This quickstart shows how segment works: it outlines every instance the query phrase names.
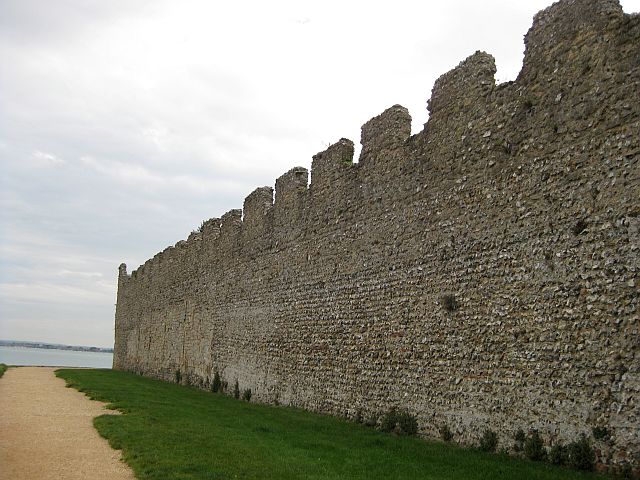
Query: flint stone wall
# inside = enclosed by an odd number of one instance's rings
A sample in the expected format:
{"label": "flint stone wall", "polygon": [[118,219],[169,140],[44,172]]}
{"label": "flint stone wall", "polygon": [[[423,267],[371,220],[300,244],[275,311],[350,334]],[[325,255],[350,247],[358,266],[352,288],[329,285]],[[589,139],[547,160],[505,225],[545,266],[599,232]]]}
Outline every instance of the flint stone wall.
{"label": "flint stone wall", "polygon": [[[527,35],[524,65],[517,81],[496,85],[494,59],[479,51],[436,81],[429,104],[430,118],[422,132],[410,137],[410,115],[397,104],[362,126],[362,157],[353,164],[353,143],[345,138],[313,157],[310,186],[305,168],[294,168],[276,180],[275,188],[261,187],[246,198],[244,208],[207,221],[199,232],[154,256],[130,275],[120,266],[116,320],[114,367],[174,382],[179,371],[182,381],[208,388],[216,371],[231,385],[237,380],[242,390],[250,387],[257,402],[288,404],[320,412],[364,419],[398,405],[417,415],[421,435],[437,438],[440,425],[449,425],[457,442],[472,444],[489,428],[499,433],[500,447],[511,448],[516,429],[537,429],[546,441],[573,441],[596,426],[608,428],[612,440],[596,442],[600,463],[640,462],[640,343],[638,311],[640,232],[640,16],[625,14],[616,0],[564,0],[539,13]],[[459,306],[454,310],[442,300],[448,294]]]}

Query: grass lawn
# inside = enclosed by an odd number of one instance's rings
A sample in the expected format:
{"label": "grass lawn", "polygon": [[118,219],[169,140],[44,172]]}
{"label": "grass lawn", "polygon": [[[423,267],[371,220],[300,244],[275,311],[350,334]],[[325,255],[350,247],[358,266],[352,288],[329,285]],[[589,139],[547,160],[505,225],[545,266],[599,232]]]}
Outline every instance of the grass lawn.
{"label": "grass lawn", "polygon": [[604,477],[564,469],[545,464],[516,459],[414,438],[394,436],[336,418],[318,415],[296,409],[247,403],[222,395],[162,382],[122,372],[107,370],[68,369],[56,371],[69,385],[86,393],[92,398],[110,403],[126,414],[117,416],[105,415],[93,420],[97,429],[116,449],[122,449],[124,458],[139,479],[175,480],[180,479],[342,479],[422,479],[506,480],[523,479],[587,479]]}

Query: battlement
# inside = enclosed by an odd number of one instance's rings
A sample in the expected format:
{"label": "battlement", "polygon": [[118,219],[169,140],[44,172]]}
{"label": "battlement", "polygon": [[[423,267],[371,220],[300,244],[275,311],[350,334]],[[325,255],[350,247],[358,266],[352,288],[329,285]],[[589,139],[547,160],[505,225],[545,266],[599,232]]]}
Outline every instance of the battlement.
{"label": "battlement", "polygon": [[285,208],[293,202],[298,202],[301,195],[304,194],[307,188],[309,171],[305,168],[301,167],[295,167],[284,174],[277,179],[275,185],[275,206],[278,208]]}
{"label": "battlement", "polygon": [[299,167],[295,167],[278,178],[275,185],[275,196],[273,226],[274,230],[272,238],[276,246],[280,247],[284,244],[292,243],[302,234],[303,224],[303,217],[305,210],[305,200],[307,193],[309,172],[305,168]]}
{"label": "battlement", "polygon": [[638,218],[640,210],[640,64],[640,16],[625,14],[615,0],[561,0],[537,15],[527,35],[523,68],[516,81],[495,85],[496,62],[490,54],[478,51],[436,80],[427,107],[431,115],[422,132],[412,136],[408,109],[396,104],[362,125],[360,159],[354,164],[354,143],[345,137],[312,157],[311,173],[299,166],[279,176],[274,185],[257,188],[245,198],[243,207],[204,222],[198,232],[155,255],[129,277],[125,263],[119,266],[114,367],[173,381],[178,370],[184,380],[207,389],[215,373],[252,391],[257,401],[282,403],[352,418],[372,415],[402,405],[418,418],[421,436],[437,437],[440,426],[447,425],[461,444],[476,444],[485,428],[498,432],[500,447],[511,448],[515,430],[537,430],[548,445],[573,441],[599,427],[609,432],[609,440],[592,438],[601,465],[640,465],[638,328]]}
{"label": "battlement", "polygon": [[[607,36],[616,31],[616,25],[624,20],[625,14],[617,0],[574,0],[558,2],[540,12],[534,18],[533,24],[525,37],[525,54],[522,71],[517,81],[524,82],[535,81],[537,75],[556,72],[567,64],[576,61],[576,55],[580,55],[575,46],[589,46],[581,50],[584,52],[599,50],[598,43],[607,42]],[[584,42],[590,37],[592,43]]]}
{"label": "battlement", "polygon": [[[521,111],[539,106],[539,89],[531,84],[542,71],[571,73],[579,81],[585,81],[581,76],[600,63],[593,58],[594,51],[604,58],[603,48],[613,53],[624,39],[624,45],[633,44],[632,39],[637,38],[640,21],[637,15],[625,14],[617,0],[562,0],[535,15],[532,26],[525,36],[526,48],[522,71],[515,82],[507,86],[508,92],[497,92],[494,75],[496,71],[495,60],[490,54],[478,51],[436,80],[427,106],[431,117],[420,136],[423,144],[441,140],[434,131],[442,122],[451,133],[456,130],[455,123],[464,124],[464,130],[472,131],[475,126],[464,120],[473,118],[477,111],[484,113],[492,108],[499,108],[510,101],[514,104],[512,116]],[[239,237],[240,232],[261,224],[265,229],[270,210],[275,206],[281,218],[272,228],[284,228],[285,209],[311,208],[313,202],[305,201],[306,196],[314,198],[333,194],[344,178],[356,175],[365,180],[371,176],[353,171],[354,146],[353,141],[343,138],[323,151],[313,156],[311,172],[311,186],[307,185],[308,171],[302,167],[294,167],[276,180],[275,195],[272,187],[260,187],[246,197],[243,210],[235,209],[203,223],[197,239],[212,241],[218,238]],[[360,169],[372,168],[378,159],[388,158],[389,153],[404,149],[411,133],[411,117],[407,109],[399,105],[394,105],[364,124],[361,129],[362,149],[358,165]],[[587,58],[584,64],[574,66],[576,55]],[[160,253],[162,258],[169,258],[172,246]],[[623,70],[631,66],[621,58],[617,58]],[[615,64],[607,63],[607,72],[617,69]],[[551,80],[539,79],[544,89]],[[563,79],[568,88],[574,84],[570,79]],[[612,37],[621,37],[614,47]],[[195,241],[196,235],[191,235],[187,242]],[[489,130],[475,132],[486,136]],[[453,144],[460,143],[457,138],[451,138]],[[523,93],[523,87],[532,94]],[[592,39],[593,35],[599,35],[599,39]],[[305,215],[298,212],[296,218]],[[269,232],[277,236],[280,232]]]}
{"label": "battlement", "polygon": [[494,76],[496,72],[495,60],[492,56],[484,52],[477,51],[452,70],[444,74],[435,81],[431,97],[427,103],[427,107],[432,117],[445,116],[456,110],[464,108],[470,108],[488,97],[495,85],[495,80]]}
{"label": "battlement", "polygon": [[200,232],[203,239],[217,238],[220,234],[221,224],[221,218],[212,218],[211,219],[204,221],[200,229]]}
{"label": "battlement", "polygon": [[363,125],[361,129],[361,139],[362,149],[360,157],[360,163],[366,165],[370,162],[374,162],[380,158],[384,152],[395,150],[404,146],[411,133],[411,117],[407,109],[399,105],[395,105],[373,118]]}
{"label": "battlement", "polygon": [[318,193],[328,188],[330,189],[334,181],[345,175],[346,170],[353,165],[354,147],[353,141],[343,138],[336,143],[332,145],[322,152],[320,152],[313,156],[311,171],[311,190]]}
{"label": "battlement", "polygon": [[243,210],[243,222],[245,227],[250,227],[264,222],[265,217],[273,205],[273,188],[269,187],[260,187],[253,191],[250,195],[245,198]]}

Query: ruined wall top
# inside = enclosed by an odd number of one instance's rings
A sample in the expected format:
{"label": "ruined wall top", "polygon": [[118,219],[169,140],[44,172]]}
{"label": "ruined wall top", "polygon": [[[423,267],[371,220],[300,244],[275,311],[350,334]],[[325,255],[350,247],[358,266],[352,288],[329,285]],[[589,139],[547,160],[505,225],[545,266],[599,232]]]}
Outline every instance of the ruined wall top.
{"label": "ruined wall top", "polygon": [[[628,62],[624,67],[638,76],[638,56],[622,50],[617,59],[607,58],[615,54],[610,44],[623,36],[640,37],[640,21],[637,14],[625,14],[617,0],[560,0],[537,14],[525,38],[525,51],[522,70],[515,81],[500,85],[495,82],[496,62],[490,54],[478,51],[436,80],[427,104],[430,117],[419,137],[423,143],[440,142],[450,133],[448,140],[454,146],[461,141],[452,134],[459,126],[466,126],[470,116],[497,108],[495,92],[499,89],[515,92],[522,97],[525,93],[545,91],[552,76],[568,89],[590,68],[613,69],[613,61]],[[203,241],[221,242],[219,247],[226,251],[233,250],[241,253],[252,242],[260,242],[264,246],[292,236],[290,231],[301,228],[299,223],[329,195],[337,192],[356,179],[361,182],[385,182],[384,175],[372,174],[382,169],[390,170],[388,164],[393,155],[401,155],[411,136],[411,117],[407,109],[399,105],[395,105],[363,124],[361,134],[362,149],[358,163],[353,163],[354,142],[344,138],[313,156],[310,183],[306,168],[296,166],[275,181],[275,190],[270,187],[259,187],[245,199],[244,210],[235,209],[203,223],[197,235],[190,235],[185,245]],[[156,255],[159,261],[173,254],[170,247]],[[120,266],[120,277],[127,277],[126,266]]]}

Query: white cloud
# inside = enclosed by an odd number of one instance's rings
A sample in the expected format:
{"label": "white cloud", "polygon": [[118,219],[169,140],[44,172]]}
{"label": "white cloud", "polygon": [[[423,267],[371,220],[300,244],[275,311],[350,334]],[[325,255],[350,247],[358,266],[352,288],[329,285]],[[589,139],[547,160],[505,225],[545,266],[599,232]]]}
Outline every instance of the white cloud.
{"label": "white cloud", "polygon": [[37,302],[51,304],[51,303],[62,304],[83,304],[108,303],[112,301],[115,294],[115,290],[112,285],[98,282],[94,282],[84,287],[54,283],[0,283],[0,296],[4,299],[9,299],[13,303],[32,303]]}
{"label": "white cloud", "polygon": [[62,270],[58,272],[58,276],[65,277],[71,277],[76,278],[98,280],[103,279],[103,274],[99,272],[71,271],[73,270]]}
{"label": "white cloud", "polygon": [[61,164],[65,163],[63,159],[59,158],[52,154],[40,151],[36,151],[32,153],[32,158],[36,161],[40,163],[48,164],[53,165]]}

